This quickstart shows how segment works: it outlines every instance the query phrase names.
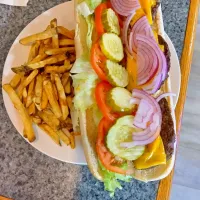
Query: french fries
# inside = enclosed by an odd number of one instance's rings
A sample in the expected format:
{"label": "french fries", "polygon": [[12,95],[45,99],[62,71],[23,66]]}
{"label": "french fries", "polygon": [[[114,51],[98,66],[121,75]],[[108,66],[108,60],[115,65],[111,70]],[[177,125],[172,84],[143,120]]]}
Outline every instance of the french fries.
{"label": "french fries", "polygon": [[63,47],[64,46],[74,46],[74,44],[75,44],[73,39],[61,39],[59,42],[59,46]]}
{"label": "french fries", "polygon": [[39,124],[39,127],[46,133],[50,136],[57,145],[61,146],[60,141],[60,139],[58,135],[51,127],[46,124]]}
{"label": "french fries", "polygon": [[60,118],[62,115],[60,107],[58,103],[54,94],[53,87],[53,86],[50,80],[45,80],[44,83],[44,85],[43,85],[48,98],[50,104],[52,108],[53,112],[57,118]]}
{"label": "french fries", "polygon": [[68,52],[73,53],[75,51],[75,47],[64,47],[62,48],[56,48],[47,50],[44,52],[48,55],[54,55],[66,53]]}
{"label": "french fries", "polygon": [[43,32],[31,35],[22,39],[19,40],[20,44],[25,45],[32,43],[39,40],[43,40],[45,39],[52,38],[53,34],[52,33],[54,29],[55,31],[55,28],[52,29],[51,27],[50,29],[48,29]]}
{"label": "french fries", "polygon": [[54,130],[56,131],[60,129],[60,122],[57,118],[51,111],[45,110],[43,111],[41,111],[37,113],[40,118]]}
{"label": "french fries", "polygon": [[10,82],[11,87],[15,89],[19,84],[21,80],[21,75],[17,74],[15,74],[15,75]]}
{"label": "french fries", "polygon": [[26,63],[20,66],[11,68],[15,74],[9,84],[2,85],[4,89],[8,94],[15,107],[19,111],[24,127],[24,137],[28,139],[32,143],[35,139],[35,135],[32,127],[32,123],[35,124],[48,134],[57,145],[65,144],[75,149],[75,136],[80,134],[73,132],[73,127],[70,113],[70,109],[73,107],[73,103],[72,99],[73,95],[73,89],[71,83],[70,72],[72,64],[75,60],[75,55],[74,38],[75,32],[57,25],[57,19],[53,19],[43,32],[37,33],[21,39],[20,43],[24,45],[29,45],[30,47],[29,55]]}
{"label": "french fries", "polygon": [[64,89],[59,76],[56,73],[55,78],[55,82],[58,93],[60,106],[62,111],[62,119],[65,120],[69,114],[69,110],[67,105],[67,101]]}
{"label": "french fries", "polygon": [[3,84],[3,89],[6,91],[15,107],[19,112],[21,118],[24,126],[24,133],[27,137],[29,141],[29,142],[33,142],[35,140],[35,136],[34,131],[32,126],[32,122],[31,119],[28,114],[26,109],[19,98],[17,94],[14,90],[9,84],[5,84],[4,86]]}

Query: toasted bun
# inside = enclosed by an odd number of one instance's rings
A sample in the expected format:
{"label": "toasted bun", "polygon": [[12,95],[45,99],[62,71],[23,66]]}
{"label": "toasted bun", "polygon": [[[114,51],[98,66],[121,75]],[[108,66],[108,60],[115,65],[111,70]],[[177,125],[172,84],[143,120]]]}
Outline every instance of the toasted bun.
{"label": "toasted bun", "polygon": [[[85,113],[80,114],[80,125],[82,138],[82,142],[85,155],[88,166],[92,174],[98,179],[102,181],[103,179],[100,173],[99,168],[98,159],[96,151],[97,127],[94,122],[93,117],[92,110],[88,109]],[[169,145],[171,146],[170,155],[166,164],[167,165],[161,165],[144,170],[140,170],[134,169],[133,177],[138,180],[144,181],[145,182],[159,180],[165,178],[171,171],[174,165],[176,148],[176,140],[174,139]],[[83,17],[76,12],[76,19],[77,23],[76,28],[75,42],[77,57],[78,58],[83,52],[88,51],[87,46],[85,40],[87,32],[87,25]],[[157,12],[155,16],[154,23],[157,28],[159,36],[160,34],[163,38],[165,37],[164,32],[162,17],[161,7],[159,5]],[[168,104],[170,109],[173,122],[172,125],[175,131],[175,116],[174,114],[172,98],[168,98]],[[165,83],[160,90],[160,92],[171,92],[170,77],[165,81]],[[75,0],[75,9],[77,4],[81,2],[81,0]],[[174,136],[175,139],[175,132],[173,130]]]}

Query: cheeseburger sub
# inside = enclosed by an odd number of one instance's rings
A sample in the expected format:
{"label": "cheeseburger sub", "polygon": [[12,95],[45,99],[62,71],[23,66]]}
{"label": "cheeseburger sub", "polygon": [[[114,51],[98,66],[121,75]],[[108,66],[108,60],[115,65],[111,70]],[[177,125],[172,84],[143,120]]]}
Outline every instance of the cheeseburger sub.
{"label": "cheeseburger sub", "polygon": [[74,107],[79,119],[79,123],[75,124],[75,129],[80,126],[84,151],[89,168],[92,174],[98,179],[104,182],[105,190],[106,188],[113,196],[116,188],[121,188],[120,184],[118,180],[128,181],[132,178],[146,182],[155,180],[159,180],[167,176],[173,167],[176,147],[175,122],[174,113],[172,107],[172,102],[170,90],[170,78],[168,75],[170,68],[170,52],[167,44],[165,41],[160,2],[155,0],[109,0],[105,1],[97,0],[77,0],[75,4],[76,16],[77,23],[75,35],[77,59],[71,71],[75,92],[74,103]]}

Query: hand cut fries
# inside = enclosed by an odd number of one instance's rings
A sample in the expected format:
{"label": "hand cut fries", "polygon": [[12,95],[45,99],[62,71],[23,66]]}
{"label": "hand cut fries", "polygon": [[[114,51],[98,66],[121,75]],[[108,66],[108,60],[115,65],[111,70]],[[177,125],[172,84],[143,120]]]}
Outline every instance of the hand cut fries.
{"label": "hand cut fries", "polygon": [[61,145],[61,141],[66,145],[70,145],[71,148],[75,148],[75,136],[80,134],[73,131],[73,127],[70,112],[73,105],[72,101],[73,93],[73,89],[71,83],[70,73],[69,72],[76,57],[75,55],[74,38],[75,32],[57,25],[57,19],[53,19],[44,31],[40,33],[37,33],[21,39],[20,43],[24,45],[31,45],[29,55],[26,63],[20,66],[11,68],[15,75],[10,82],[10,84],[5,84],[3,87],[8,94],[15,107],[19,112],[24,125],[24,136],[32,143],[35,139],[35,135],[32,127],[32,123],[36,124],[52,138],[56,144]]}
{"label": "hand cut fries", "polygon": [[35,136],[34,131],[32,126],[32,122],[31,119],[28,114],[25,107],[24,106],[20,100],[18,96],[14,90],[9,84],[5,84],[4,86],[3,84],[3,89],[6,91],[15,107],[18,110],[21,117],[22,121],[24,125],[24,132],[30,142],[33,142],[35,140]]}

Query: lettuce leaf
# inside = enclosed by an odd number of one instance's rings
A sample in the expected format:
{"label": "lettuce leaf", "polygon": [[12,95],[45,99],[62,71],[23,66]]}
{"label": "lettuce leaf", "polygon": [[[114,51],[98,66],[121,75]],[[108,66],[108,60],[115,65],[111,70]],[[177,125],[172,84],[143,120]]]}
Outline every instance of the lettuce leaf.
{"label": "lettuce leaf", "polygon": [[95,88],[97,83],[98,77],[95,72],[91,69],[90,70],[78,74],[72,75],[73,82],[73,86],[75,91],[74,104],[75,109],[82,111],[84,111],[95,104],[94,91]]}
{"label": "lettuce leaf", "polygon": [[86,20],[88,27],[88,29],[86,39],[87,46],[90,51],[92,44],[92,36],[94,28],[94,17],[95,16],[91,15],[87,17]]}
{"label": "lettuce leaf", "polygon": [[102,3],[102,0],[86,0],[87,5],[88,5],[91,10],[95,10],[96,7],[101,3]]}
{"label": "lettuce leaf", "polygon": [[[131,176],[127,176],[112,172],[107,170],[100,162],[99,160],[100,170],[101,168],[101,174],[103,177],[104,185],[104,189],[108,191],[110,193],[110,197],[113,197],[115,193],[115,191],[118,187],[118,189],[122,189],[122,187],[119,181],[118,180],[124,181],[127,182],[131,182],[129,181],[133,178]],[[121,167],[125,169],[127,168],[127,164],[123,164]]]}

